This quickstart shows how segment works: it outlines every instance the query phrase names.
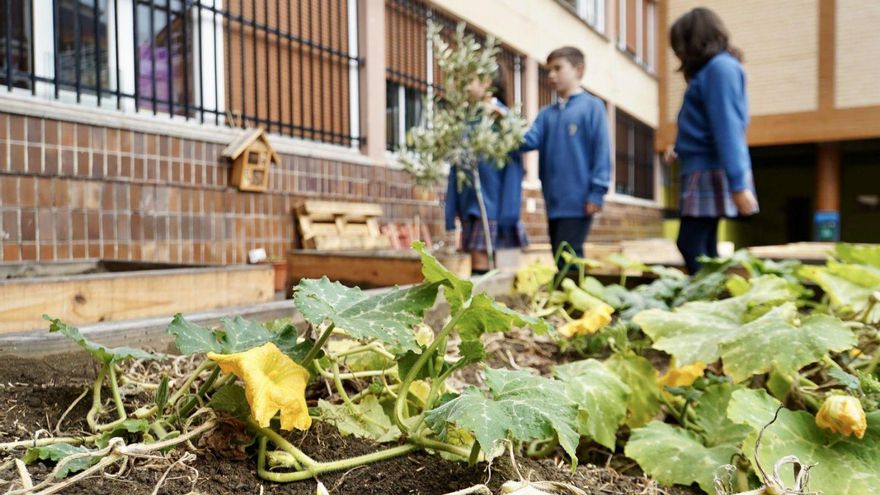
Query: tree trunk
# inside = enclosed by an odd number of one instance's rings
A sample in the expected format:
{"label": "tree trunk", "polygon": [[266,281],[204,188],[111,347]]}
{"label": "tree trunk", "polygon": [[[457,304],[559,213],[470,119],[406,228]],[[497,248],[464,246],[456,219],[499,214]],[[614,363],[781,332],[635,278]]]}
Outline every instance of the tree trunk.
{"label": "tree trunk", "polygon": [[478,166],[474,168],[473,183],[481,215],[482,226],[485,239],[488,264],[488,268],[491,270],[496,268],[495,264],[494,251],[489,223],[482,192],[481,183],[479,173],[479,168]]}

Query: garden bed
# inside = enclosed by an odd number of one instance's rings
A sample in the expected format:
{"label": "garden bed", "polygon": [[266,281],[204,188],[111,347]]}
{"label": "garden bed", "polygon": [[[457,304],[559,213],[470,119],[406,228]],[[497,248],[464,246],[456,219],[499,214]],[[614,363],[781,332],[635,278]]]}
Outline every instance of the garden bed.
{"label": "garden bed", "polygon": [[270,301],[274,296],[273,272],[270,266],[256,265],[188,267],[182,265],[112,261],[39,264],[0,264],[0,334],[44,328],[43,314],[50,314],[73,324],[81,324],[149,317]]}

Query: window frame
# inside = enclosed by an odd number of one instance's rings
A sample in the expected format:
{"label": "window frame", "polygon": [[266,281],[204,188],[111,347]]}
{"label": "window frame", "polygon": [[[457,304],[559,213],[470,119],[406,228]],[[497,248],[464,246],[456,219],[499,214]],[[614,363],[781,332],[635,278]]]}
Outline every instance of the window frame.
{"label": "window frame", "polygon": [[[107,50],[108,87],[92,93],[65,88],[56,71],[60,66],[56,49],[60,26],[52,0],[31,0],[32,53],[34,81],[32,89],[14,88],[19,94],[30,94],[62,103],[87,106],[92,108],[144,115],[161,115],[163,119],[186,121],[202,119],[203,113],[223,115],[225,110],[225,58],[222,14],[223,0],[198,0],[192,5],[185,5],[192,38],[189,48],[192,52],[192,62],[188,68],[192,95],[191,115],[182,115],[157,109],[141,107],[136,103],[140,97],[136,90],[137,73],[135,36],[119,36],[120,27],[130,26],[136,31],[135,16],[138,0],[106,0],[106,28]],[[100,94],[106,90],[110,94]]]}

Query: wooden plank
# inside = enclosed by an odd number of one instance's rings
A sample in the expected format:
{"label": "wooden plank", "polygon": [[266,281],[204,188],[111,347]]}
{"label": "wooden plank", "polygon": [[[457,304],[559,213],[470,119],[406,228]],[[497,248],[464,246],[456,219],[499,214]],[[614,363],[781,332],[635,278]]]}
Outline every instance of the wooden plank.
{"label": "wooden plank", "polygon": [[307,200],[302,203],[304,212],[313,215],[347,215],[353,218],[358,217],[364,218],[382,216],[383,211],[381,206],[373,203],[365,203],[345,202],[314,200]]}
{"label": "wooden plank", "polygon": [[125,273],[55,277],[0,282],[0,334],[47,327],[41,315],[48,314],[72,324],[78,324],[156,316],[268,301],[274,297],[274,272],[268,265],[232,269],[228,267],[170,270],[155,270]]}
{"label": "wooden plank", "polygon": [[[403,252],[383,251],[369,252],[362,251],[354,253],[348,252],[332,253],[303,250],[293,250],[288,253],[288,266],[294,282],[304,278],[319,278],[324,276],[351,285],[377,287],[418,283],[423,280],[420,258],[414,253],[409,251]],[[470,256],[462,254],[457,254],[450,256],[438,256],[442,263],[459,276],[469,277],[471,272]]]}

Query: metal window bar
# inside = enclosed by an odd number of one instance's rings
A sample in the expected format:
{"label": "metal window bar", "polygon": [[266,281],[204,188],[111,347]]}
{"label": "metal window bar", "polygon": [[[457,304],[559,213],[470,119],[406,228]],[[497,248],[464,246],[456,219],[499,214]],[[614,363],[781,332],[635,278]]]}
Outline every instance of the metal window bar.
{"label": "metal window bar", "polygon": [[[362,142],[351,101],[357,101],[357,81],[351,81],[364,60],[348,51],[354,47],[351,16],[358,15],[350,1],[303,0],[295,2],[276,1],[274,10],[263,0],[231,0],[225,4],[212,0],[105,0],[86,5],[73,0],[52,0],[52,20],[18,20],[17,9],[31,9],[33,0],[0,0],[0,13],[6,32],[0,48],[1,73],[7,90],[27,84],[35,96],[38,82],[52,86],[44,97],[58,99],[74,98],[77,103],[94,105],[114,100],[117,111],[147,111],[158,116],[178,117],[235,126],[236,116],[250,125],[264,127],[278,134],[351,146]],[[39,75],[32,64],[16,66],[19,55],[34,58],[34,36],[51,36],[54,53],[52,75]],[[215,56],[212,70],[194,66],[194,51]],[[282,110],[283,79],[280,72],[287,70],[288,98],[287,111]],[[124,20],[119,14],[121,6],[130,6],[131,14]],[[120,45],[133,46],[135,53],[120,53]],[[204,77],[213,77],[213,96]],[[122,69],[126,59],[133,59],[133,68]],[[47,29],[34,28],[35,22],[47,22]],[[232,45],[239,46],[238,59],[233,59]],[[129,77],[135,83],[127,88],[121,82]],[[132,34],[124,43],[120,39],[129,29]],[[251,42],[251,54],[245,55],[246,43]],[[286,24],[283,19],[281,4],[286,6]],[[232,111],[234,119],[227,119],[226,109]],[[258,13],[257,2],[265,7]],[[72,14],[72,22],[62,20]],[[231,86],[239,84],[238,92]]]}

